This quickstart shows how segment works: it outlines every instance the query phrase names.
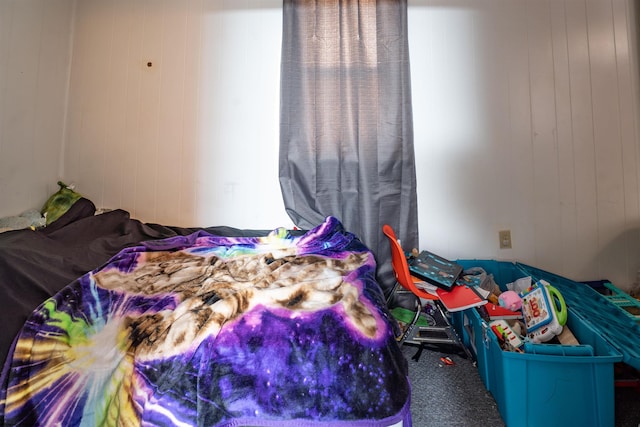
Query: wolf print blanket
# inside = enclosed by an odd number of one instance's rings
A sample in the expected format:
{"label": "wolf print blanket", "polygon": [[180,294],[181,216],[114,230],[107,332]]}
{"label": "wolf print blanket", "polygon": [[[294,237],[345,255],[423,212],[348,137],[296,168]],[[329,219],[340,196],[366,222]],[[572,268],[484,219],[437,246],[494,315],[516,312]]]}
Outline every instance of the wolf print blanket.
{"label": "wolf print blanket", "polygon": [[0,394],[0,414],[5,425],[239,426],[340,425],[386,426],[403,421],[405,426],[411,425],[406,363],[398,347],[380,288],[374,280],[375,261],[371,252],[333,217],[297,238],[279,228],[266,237],[221,237],[202,232],[127,247],[104,265],[81,277],[42,304],[30,317],[19,334],[3,370]]}

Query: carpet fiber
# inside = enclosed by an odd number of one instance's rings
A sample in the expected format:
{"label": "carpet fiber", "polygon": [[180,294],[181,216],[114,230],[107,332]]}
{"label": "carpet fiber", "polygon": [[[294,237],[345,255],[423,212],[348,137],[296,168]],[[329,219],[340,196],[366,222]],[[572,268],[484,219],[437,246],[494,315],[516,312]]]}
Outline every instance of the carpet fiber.
{"label": "carpet fiber", "polygon": [[[475,365],[460,353],[427,348],[422,351],[419,360],[411,360],[419,348],[409,345],[404,345],[402,350],[409,363],[409,375],[412,386],[412,409],[413,425],[417,427],[464,426],[464,427],[485,426],[499,427],[505,425],[499,413],[494,399],[484,386]],[[448,356],[453,362],[452,366],[445,364],[439,359]]]}
{"label": "carpet fiber", "polygon": [[[406,344],[401,348],[409,363],[409,375],[412,386],[412,400],[411,407],[414,427],[443,427],[450,426],[473,427],[498,427],[505,426],[493,397],[485,388],[475,364],[464,356],[464,352],[446,346],[425,348],[421,353],[419,360],[412,360],[419,348],[415,346]],[[640,427],[640,391],[633,388],[615,388],[615,427]],[[445,364],[440,359],[447,356],[453,361],[452,365]]]}

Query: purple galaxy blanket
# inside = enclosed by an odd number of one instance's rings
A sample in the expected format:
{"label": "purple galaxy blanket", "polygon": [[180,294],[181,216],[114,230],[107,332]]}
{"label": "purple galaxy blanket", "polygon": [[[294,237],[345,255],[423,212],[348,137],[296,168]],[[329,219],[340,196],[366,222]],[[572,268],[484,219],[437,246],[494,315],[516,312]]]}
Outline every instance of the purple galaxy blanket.
{"label": "purple galaxy blanket", "polygon": [[358,425],[385,426],[401,421],[410,426],[408,368],[396,342],[382,293],[375,279],[375,262],[371,252],[331,216],[323,224],[296,238],[281,228],[264,237],[220,237],[200,231],[190,235],[148,242],[122,250],[105,265],[80,277],[37,308],[19,333],[3,370],[0,394],[0,414],[5,425],[176,425],[230,426],[235,425]]}

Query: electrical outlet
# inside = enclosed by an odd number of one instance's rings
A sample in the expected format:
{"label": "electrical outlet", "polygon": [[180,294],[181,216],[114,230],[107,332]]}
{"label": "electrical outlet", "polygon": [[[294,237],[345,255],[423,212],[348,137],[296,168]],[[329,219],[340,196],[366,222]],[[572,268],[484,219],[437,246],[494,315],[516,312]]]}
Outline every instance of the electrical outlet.
{"label": "electrical outlet", "polygon": [[511,249],[512,247],[511,233],[510,230],[503,230],[499,231],[499,243],[500,249]]}

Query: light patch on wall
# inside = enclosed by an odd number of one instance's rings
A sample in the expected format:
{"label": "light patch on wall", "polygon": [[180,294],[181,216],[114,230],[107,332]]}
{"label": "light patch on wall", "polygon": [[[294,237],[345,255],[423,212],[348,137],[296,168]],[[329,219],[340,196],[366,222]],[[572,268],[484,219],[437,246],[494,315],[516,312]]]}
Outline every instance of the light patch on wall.
{"label": "light patch on wall", "polygon": [[284,209],[278,181],[279,79],[282,14],[281,8],[239,8],[237,4],[229,5],[218,2],[207,2],[203,24],[200,78],[199,132],[198,136],[197,213],[201,222],[214,218],[216,222],[240,227],[263,228],[287,226],[291,223]]}
{"label": "light patch on wall", "polygon": [[[474,211],[473,198],[477,196],[469,193],[469,188],[473,189],[476,184],[468,182],[469,170],[483,167],[482,152],[487,139],[487,122],[483,84],[484,67],[481,50],[484,40],[478,40],[478,26],[483,21],[480,12],[472,7],[457,7],[437,6],[432,2],[412,1],[410,5],[409,22],[409,44],[411,59],[412,93],[419,212],[429,212],[429,220],[427,224],[420,223],[421,246],[440,252],[445,256],[452,250],[450,236],[454,233],[459,234],[461,223],[468,231],[478,230],[483,215]],[[486,204],[477,203],[476,208]],[[451,173],[460,169],[460,174]]]}

